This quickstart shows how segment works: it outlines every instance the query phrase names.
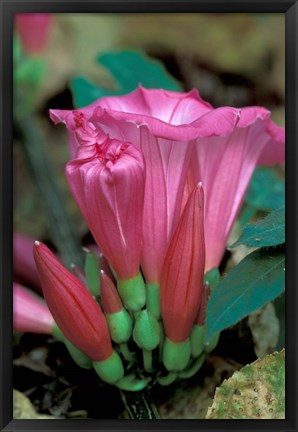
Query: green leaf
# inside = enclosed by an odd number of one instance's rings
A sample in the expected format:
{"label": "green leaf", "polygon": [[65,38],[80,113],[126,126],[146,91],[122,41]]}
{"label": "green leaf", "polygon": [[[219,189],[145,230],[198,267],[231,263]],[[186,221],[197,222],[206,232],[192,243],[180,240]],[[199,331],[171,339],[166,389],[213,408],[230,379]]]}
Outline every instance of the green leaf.
{"label": "green leaf", "polygon": [[206,343],[210,342],[214,334],[236,323],[249,314],[275,298],[283,292],[285,284],[284,278],[285,262],[284,254],[281,248],[275,248],[268,251],[264,249],[259,249],[253,252],[246,257],[235,267],[228,274],[217,286],[209,301],[207,309],[206,328]]}
{"label": "green leaf", "polygon": [[97,61],[109,70],[118,84],[122,92],[125,93],[132,91],[140,84],[149,88],[161,88],[174,91],[180,90],[181,88],[178,82],[168,74],[163,65],[156,60],[151,59],[143,54],[138,52],[128,50],[116,53],[107,53],[98,57]]}
{"label": "green leaf", "polygon": [[220,280],[220,274],[218,268],[215,267],[210,270],[204,275],[204,283],[209,283],[211,291],[212,292],[216,287]]}
{"label": "green leaf", "polygon": [[15,78],[18,83],[25,83],[35,85],[37,85],[41,83],[45,73],[45,64],[44,60],[40,58],[30,57],[24,57],[18,64],[15,68]]}
{"label": "green leaf", "polygon": [[224,381],[220,387],[216,389],[215,395],[212,406],[208,410],[206,418],[209,419],[285,419],[285,349],[280,352],[268,355],[262,359],[258,359],[253,363],[234,373],[232,377]]}
{"label": "green leaf", "polygon": [[181,86],[175,79],[170,76],[162,64],[155,60],[151,59],[143,54],[138,52],[127,50],[117,52],[102,54],[97,59],[98,63],[108,69],[115,81],[116,85],[116,89],[109,89],[94,85],[83,77],[77,77],[73,79],[71,86],[74,98],[75,107],[80,107],[88,105],[92,103],[101,97],[109,95],[120,95],[128,93],[136,89],[140,84],[147,88],[162,88],[168,90],[177,91],[181,90]]}
{"label": "green leaf", "polygon": [[283,179],[279,177],[274,169],[266,167],[264,168],[257,168],[252,178],[245,198],[245,202],[249,205],[257,209],[271,211],[282,207],[285,203],[285,187]]}
{"label": "green leaf", "polygon": [[263,247],[266,246],[274,246],[279,245],[285,242],[285,208],[283,208],[276,210],[272,212],[266,217],[262,220],[258,222],[253,224],[249,224],[245,226],[241,235],[239,239],[235,243],[230,246],[232,248],[242,244],[249,246]]}
{"label": "green leaf", "polygon": [[105,96],[118,94],[111,90],[107,90],[98,87],[88,81],[82,77],[77,77],[72,80],[71,87],[74,99],[74,105],[79,108],[89,105],[100,98]]}

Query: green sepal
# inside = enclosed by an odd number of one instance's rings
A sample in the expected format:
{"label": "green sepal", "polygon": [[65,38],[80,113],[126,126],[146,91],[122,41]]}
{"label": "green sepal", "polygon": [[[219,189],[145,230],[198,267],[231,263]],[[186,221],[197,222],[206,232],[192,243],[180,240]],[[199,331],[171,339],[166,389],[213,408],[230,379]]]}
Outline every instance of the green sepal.
{"label": "green sepal", "polygon": [[151,351],[144,349],[142,351],[143,357],[143,361],[144,369],[145,371],[150,373],[154,371],[153,364],[153,362],[152,351]]}
{"label": "green sepal", "polygon": [[159,321],[160,333],[159,351],[159,361],[161,364],[162,360],[163,352],[163,348],[165,337],[164,327],[162,321]]}
{"label": "green sepal", "polygon": [[155,317],[147,310],[141,311],[136,320],[133,331],[133,338],[138,346],[142,349],[150,351],[154,349],[158,346],[160,339],[160,329],[159,324]]}
{"label": "green sepal", "polygon": [[161,317],[160,295],[160,288],[159,284],[153,283],[148,282],[147,284],[146,282],[146,308],[156,317],[154,318],[160,319]]}
{"label": "green sepal", "polygon": [[205,274],[204,279],[204,283],[208,282],[207,283],[211,286],[210,287],[211,292],[213,292],[220,280],[220,276],[219,269],[215,267],[214,267]]}
{"label": "green sepal", "polygon": [[167,338],[165,338],[163,353],[163,362],[168,371],[172,372],[179,371],[183,370],[188,364],[190,359],[191,353],[191,346],[189,338],[182,342],[174,342]]}
{"label": "green sepal", "polygon": [[213,335],[209,343],[204,345],[204,351],[208,353],[212,351],[217,345],[219,340],[220,334],[220,332],[218,332]]}
{"label": "green sepal", "polygon": [[90,358],[84,353],[74,346],[69,340],[65,338],[64,341],[65,345],[67,348],[69,353],[76,364],[80,367],[86,369],[91,369],[92,367],[92,362]]}
{"label": "green sepal", "polygon": [[178,375],[176,374],[178,373],[170,372],[168,375],[164,376],[159,376],[157,379],[157,381],[160,385],[165,386],[172,384],[176,379]]}
{"label": "green sepal", "polygon": [[204,354],[202,354],[195,360],[189,368],[179,373],[179,378],[189,378],[196,374],[201,367],[204,362],[206,355]]}
{"label": "green sepal", "polygon": [[65,338],[63,334],[59,328],[55,322],[54,327],[53,325],[51,334],[56,340],[64,343],[70,355],[76,364],[82,368],[87,369],[93,368],[92,367],[92,363],[89,357],[84,353],[77,348],[66,338]]}
{"label": "green sepal", "polygon": [[93,296],[98,297],[100,296],[100,270],[99,257],[95,254],[91,252],[87,252],[85,260],[84,270],[85,270],[86,277],[87,287],[89,291]]}
{"label": "green sepal", "polygon": [[125,376],[120,380],[115,385],[122,390],[135,392],[143,390],[147,385],[149,380],[147,379],[137,379],[134,374],[129,375]]}
{"label": "green sepal", "polygon": [[100,361],[95,361],[92,363],[93,367],[100,378],[105,382],[110,384],[114,384],[123,378],[124,374],[124,370],[123,366],[122,361],[119,355],[113,349],[113,351],[110,357],[104,360]]}
{"label": "green sepal", "polygon": [[137,311],[145,306],[146,300],[146,294],[144,281],[142,276],[139,272],[138,275],[130,279],[126,280],[120,280],[119,278],[117,285],[118,291],[122,299],[124,305],[126,309],[133,311]]}
{"label": "green sepal", "polygon": [[198,357],[204,350],[204,342],[206,330],[205,326],[200,326],[196,324],[195,324],[192,329],[190,337],[191,348],[191,352],[193,357]]}
{"label": "green sepal", "polygon": [[130,316],[128,312],[124,309],[123,309],[118,312],[107,314],[105,315],[107,320],[108,325],[111,338],[114,342],[120,344],[124,343],[128,341],[131,335],[132,331],[132,321]]}

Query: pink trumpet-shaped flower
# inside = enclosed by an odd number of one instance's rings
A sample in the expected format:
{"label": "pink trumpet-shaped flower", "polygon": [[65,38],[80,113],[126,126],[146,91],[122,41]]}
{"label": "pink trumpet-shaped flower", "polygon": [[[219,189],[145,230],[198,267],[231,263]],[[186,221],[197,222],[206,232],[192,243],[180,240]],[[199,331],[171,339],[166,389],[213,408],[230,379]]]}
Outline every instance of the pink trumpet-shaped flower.
{"label": "pink trumpet-shaped flower", "polygon": [[34,240],[31,238],[20,233],[15,232],[13,238],[13,266],[14,278],[19,281],[24,282],[25,285],[36,288],[41,291],[39,278],[36,267],[33,255],[33,250]]}
{"label": "pink trumpet-shaped flower", "polygon": [[54,319],[43,299],[34,294],[29,290],[19,284],[15,283],[13,285],[13,325],[15,330],[25,332],[51,334],[54,324],[55,324]]}
{"label": "pink trumpet-shaped flower", "polygon": [[166,335],[171,341],[176,343],[185,341],[188,337],[198,313],[200,306],[203,287],[203,282],[205,262],[204,227],[203,189],[201,184],[197,185],[191,194],[185,207],[169,246],[163,266],[160,289],[162,314]]}
{"label": "pink trumpet-shaped flower", "polygon": [[193,182],[200,181],[204,184],[205,200],[205,232],[206,254],[206,271],[218,266],[221,260],[233,225],[243,201],[246,190],[254,170],[257,164],[272,164],[283,163],[285,156],[285,140],[284,129],[275,125],[270,119],[270,112],[260,107],[250,107],[241,109],[240,119],[235,129],[227,136],[203,138],[197,141],[195,146],[196,152],[192,162]]}
{"label": "pink trumpet-shaped flower", "polygon": [[162,266],[170,240],[179,220],[184,187],[195,140],[212,136],[226,136],[232,132],[239,118],[239,109],[227,107],[214,109],[200,98],[196,90],[186,93],[177,93],[163,90],[147,89],[140,87],[136,91],[124,96],[103,98],[79,111],[72,111],[50,110],[51,119],[56,123],[64,122],[74,138],[72,142],[72,147],[83,145],[88,130],[90,140],[101,139],[101,132],[107,133],[111,137],[131,142],[143,152],[146,166],[143,230],[143,241],[141,259],[141,266],[147,281],[159,284]]}
{"label": "pink trumpet-shaped flower", "polygon": [[24,49],[27,53],[32,54],[39,54],[43,52],[45,48],[53,22],[53,18],[52,14],[30,13],[25,13],[23,14],[17,14],[15,19],[16,27],[18,32]]}
{"label": "pink trumpet-shaped flower", "polygon": [[70,342],[87,355],[94,361],[101,361],[110,357],[113,351],[106,321],[101,309],[83,284],[61,264],[48,248],[43,244],[35,241],[34,252],[34,256],[39,274],[44,295],[49,308],[58,326],[64,335]]}
{"label": "pink trumpet-shaped flower", "polygon": [[80,147],[76,158],[68,163],[66,169],[66,175],[72,193],[99,247],[120,279],[125,280],[136,276],[139,272],[142,236],[142,226],[145,176],[143,156],[139,150],[128,142],[107,138],[102,144],[83,145]]}

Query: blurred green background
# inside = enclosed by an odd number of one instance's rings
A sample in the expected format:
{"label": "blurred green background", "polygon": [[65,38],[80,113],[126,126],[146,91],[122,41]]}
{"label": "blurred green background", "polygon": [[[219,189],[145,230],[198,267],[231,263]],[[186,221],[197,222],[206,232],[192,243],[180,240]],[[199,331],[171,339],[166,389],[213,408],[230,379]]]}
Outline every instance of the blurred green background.
{"label": "blurred green background", "polygon": [[[28,115],[40,129],[42,144],[53,168],[53,175],[61,190],[64,203],[82,243],[88,244],[87,228],[68,189],[64,175],[64,166],[69,159],[66,128],[62,125],[54,126],[49,118],[48,109],[71,109],[75,107],[70,85],[74,78],[81,77],[98,87],[116,90],[116,84],[108,70],[96,61],[99,55],[125,50],[136,50],[160,61],[172,76],[178,80],[185,91],[197,88],[203,98],[215,106],[228,105],[234,106],[261,105],[271,110],[273,119],[280,125],[284,125],[285,71],[285,19],[283,14],[54,14],[54,21],[46,48],[39,58],[45,60],[46,72],[35,99],[33,113]],[[158,389],[158,398],[167,402],[159,407],[162,418],[204,418],[216,387],[226,378],[254,357],[252,337],[247,328],[252,324],[259,331],[259,335],[253,334],[255,346],[266,350],[275,347],[281,325],[278,348],[284,347],[284,296],[275,302],[278,319],[270,303],[265,311],[263,326],[257,311],[239,325],[237,344],[228,344],[232,333],[227,332],[222,342],[224,356],[213,355],[208,361],[203,373],[203,385],[199,379],[180,383],[176,393],[166,388],[164,392]],[[14,370],[15,387],[19,390],[29,390],[31,398],[42,411],[50,405],[53,413],[70,415],[67,396],[71,395],[72,409],[77,410],[75,417],[80,415],[98,418],[112,417],[123,408],[118,396],[110,386],[103,389],[95,383],[92,376],[89,384],[95,392],[101,393],[102,403],[97,403],[89,386],[85,386],[85,375],[72,377],[71,384],[50,378],[50,384],[45,384],[47,377],[33,374],[25,362],[25,371],[17,366]],[[53,226],[49,227],[37,186],[25,156],[26,152],[16,127],[14,147],[14,228],[36,239],[53,242]],[[273,210],[277,199],[284,200],[283,169],[279,167],[271,171],[260,171],[246,198],[246,208],[250,216],[258,210]],[[238,248],[238,254],[233,255],[233,266],[248,253],[246,249]],[[62,371],[62,377],[73,370],[64,355],[65,367]],[[32,345],[39,347],[39,343],[29,335],[29,355]],[[36,392],[30,393],[34,376],[38,383]],[[20,347],[26,347],[26,335]],[[242,222],[247,216],[243,211]],[[55,351],[55,358],[61,358]]]}

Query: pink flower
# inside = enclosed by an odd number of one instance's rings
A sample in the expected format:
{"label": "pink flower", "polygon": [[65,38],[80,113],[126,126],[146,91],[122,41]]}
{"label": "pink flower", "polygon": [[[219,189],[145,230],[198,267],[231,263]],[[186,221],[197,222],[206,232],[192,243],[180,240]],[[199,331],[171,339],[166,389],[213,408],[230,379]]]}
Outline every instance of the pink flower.
{"label": "pink flower", "polygon": [[163,266],[160,289],[162,317],[167,337],[173,342],[177,343],[185,341],[188,337],[199,311],[203,289],[203,282],[205,262],[204,227],[203,189],[200,183],[193,191],[189,198],[169,246]]}
{"label": "pink flower", "polygon": [[26,13],[22,14],[17,14],[15,20],[16,28],[19,34],[24,50],[29,54],[39,54],[43,52],[45,48],[53,22],[53,18],[52,14],[31,13]]}
{"label": "pink flower", "polygon": [[[158,284],[165,256],[170,240],[179,220],[184,187],[195,140],[212,136],[225,136],[232,132],[239,117],[239,110],[227,107],[214,109],[200,98],[197,91],[186,93],[176,93],[162,90],[146,89],[141,87],[135,91],[125,96],[102,98],[89,106],[79,111],[66,111],[52,110],[50,114],[52,119],[55,123],[64,122],[75,138],[72,142],[72,150],[76,146],[84,146],[85,134],[89,135],[89,139],[101,139],[101,132],[107,133],[110,137],[127,141],[138,147],[143,153],[146,166],[143,230],[143,241],[141,259],[142,269],[147,281]],[[81,122],[76,121],[80,115]]]}
{"label": "pink flower", "polygon": [[90,229],[97,244],[121,280],[126,280],[136,276],[139,272],[142,236],[142,227],[144,192],[144,181],[145,177],[143,156],[139,150],[129,143],[106,137],[105,142],[84,145],[80,147],[76,158],[67,164],[66,175],[72,193]]}
{"label": "pink flower", "polygon": [[14,282],[13,287],[13,325],[15,330],[25,332],[51,334],[55,323],[53,317],[43,299],[34,294],[29,290]]}
{"label": "pink flower", "polygon": [[39,242],[35,242],[34,251],[34,256],[41,281],[44,296],[55,321],[65,337],[80,350],[87,355],[94,361],[101,361],[110,358],[113,352],[107,324],[105,318],[101,309],[83,284],[72,274],[66,269],[62,265],[47,247]]}
{"label": "pink flower", "polygon": [[285,139],[284,128],[276,126],[270,119],[270,112],[260,107],[249,107],[241,109],[240,119],[236,127],[229,135],[216,137],[202,138],[196,141],[195,150],[195,156],[192,160],[192,172],[194,182],[202,181],[205,193],[205,232],[206,254],[206,271],[219,266],[232,228],[241,206],[248,185],[254,170],[257,164],[275,164],[282,163],[285,158]]}
{"label": "pink flower", "polygon": [[14,278],[21,281],[30,286],[36,288],[41,291],[39,278],[36,267],[33,255],[33,250],[34,240],[31,238],[20,233],[14,232],[13,245],[13,264]]}

